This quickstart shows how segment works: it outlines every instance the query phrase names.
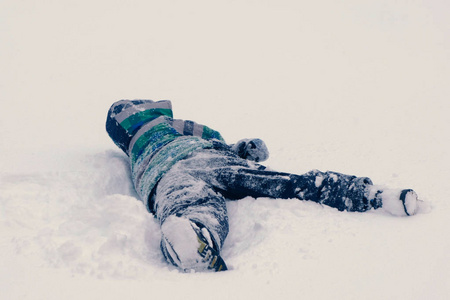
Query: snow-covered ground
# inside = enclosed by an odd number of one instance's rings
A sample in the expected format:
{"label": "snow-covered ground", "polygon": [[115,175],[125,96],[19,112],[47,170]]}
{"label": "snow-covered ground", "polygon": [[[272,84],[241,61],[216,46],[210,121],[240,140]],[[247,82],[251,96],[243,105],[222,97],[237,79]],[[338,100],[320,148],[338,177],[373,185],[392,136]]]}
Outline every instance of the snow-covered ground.
{"label": "snow-covered ground", "polygon": [[[4,0],[0,2],[0,299],[245,299],[447,299],[450,294],[450,204],[448,200],[450,121],[450,6],[446,0],[412,1],[368,0],[330,1],[249,0],[235,1],[95,1],[22,1]],[[182,274],[165,263],[159,249],[160,228],[137,199],[129,180],[128,160],[107,137],[104,128],[107,109],[114,101],[125,98],[172,99],[176,118],[192,119],[219,130],[230,143],[244,137],[259,137],[265,140],[272,153],[267,165],[276,170],[303,173],[315,168],[371,177],[375,183],[415,189],[430,208],[411,218],[397,218],[380,211],[350,214],[308,202],[248,198],[228,204],[231,230],[222,253],[230,272]]]}

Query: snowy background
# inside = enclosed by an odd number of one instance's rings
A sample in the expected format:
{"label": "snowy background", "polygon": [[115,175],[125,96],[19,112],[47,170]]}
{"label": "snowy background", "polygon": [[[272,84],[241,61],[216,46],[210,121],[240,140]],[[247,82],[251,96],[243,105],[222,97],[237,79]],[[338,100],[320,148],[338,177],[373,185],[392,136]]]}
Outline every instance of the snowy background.
{"label": "snowy background", "polygon": [[[10,299],[314,299],[446,299],[450,293],[450,203],[448,194],[450,127],[450,3],[445,0],[296,1],[292,0],[188,1],[127,1],[85,0],[61,1],[1,0],[0,9],[0,299]],[[308,202],[248,198],[229,204],[231,231],[222,253],[231,271],[214,274],[182,274],[165,263],[159,249],[159,227],[145,210],[130,185],[127,160],[105,134],[104,124],[108,107],[117,99],[172,99],[176,118],[191,119],[218,129],[230,144],[243,137],[259,137],[265,140],[273,156],[266,164],[275,170],[303,173],[315,168],[371,177],[375,183],[415,189],[421,198],[430,204],[430,209],[410,218],[395,218],[381,211],[362,214],[342,212]]]}

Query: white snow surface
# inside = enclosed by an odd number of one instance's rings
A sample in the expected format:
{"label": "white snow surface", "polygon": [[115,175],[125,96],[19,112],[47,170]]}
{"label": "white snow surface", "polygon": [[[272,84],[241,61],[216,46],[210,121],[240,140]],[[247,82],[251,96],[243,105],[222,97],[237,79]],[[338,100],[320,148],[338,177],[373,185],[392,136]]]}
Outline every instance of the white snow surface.
{"label": "white snow surface", "polygon": [[[0,299],[420,299],[447,299],[450,294],[450,205],[448,200],[450,107],[450,4],[444,0],[414,1],[366,0],[332,1],[251,0],[231,1],[108,1],[104,0],[22,1],[5,0],[0,2]],[[397,188],[413,188],[431,208],[412,217],[394,217],[380,210],[363,213],[342,212],[310,202],[248,198],[228,204],[231,230],[221,253],[230,270],[222,273],[182,273],[165,263],[159,248],[160,228],[154,218],[145,209],[132,188],[127,158],[110,140],[103,128],[108,108],[116,99],[172,99],[176,118],[191,119],[220,131],[229,143],[254,136],[264,140],[272,154],[266,164],[274,170],[303,173],[315,168],[370,177],[375,183]]]}

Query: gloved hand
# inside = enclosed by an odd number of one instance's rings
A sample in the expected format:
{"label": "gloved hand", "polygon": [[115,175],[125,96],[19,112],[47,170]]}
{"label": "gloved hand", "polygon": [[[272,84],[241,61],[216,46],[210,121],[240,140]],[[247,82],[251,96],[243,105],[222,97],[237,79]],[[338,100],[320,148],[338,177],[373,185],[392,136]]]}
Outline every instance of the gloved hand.
{"label": "gloved hand", "polygon": [[239,141],[235,144],[231,145],[231,149],[235,152],[242,158],[257,162],[261,162],[267,160],[269,156],[269,152],[264,142],[260,139],[256,138],[257,139],[243,139]]}

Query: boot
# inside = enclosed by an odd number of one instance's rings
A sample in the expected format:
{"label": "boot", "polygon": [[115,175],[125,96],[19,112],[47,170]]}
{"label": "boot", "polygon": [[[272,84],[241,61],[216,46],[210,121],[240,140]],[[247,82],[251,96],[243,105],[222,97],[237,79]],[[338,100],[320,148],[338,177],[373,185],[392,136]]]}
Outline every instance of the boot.
{"label": "boot", "polygon": [[169,216],[161,226],[162,234],[161,249],[167,261],[171,263],[186,273],[191,270],[200,271],[223,271],[227,270],[227,266],[221,257],[217,245],[213,240],[207,229],[201,225],[183,217]]}
{"label": "boot", "polygon": [[416,214],[418,209],[418,197],[416,193],[411,189],[390,189],[382,188],[378,186],[370,186],[369,196],[370,202],[375,203],[381,203],[381,208],[393,215],[398,216],[410,216]]}

